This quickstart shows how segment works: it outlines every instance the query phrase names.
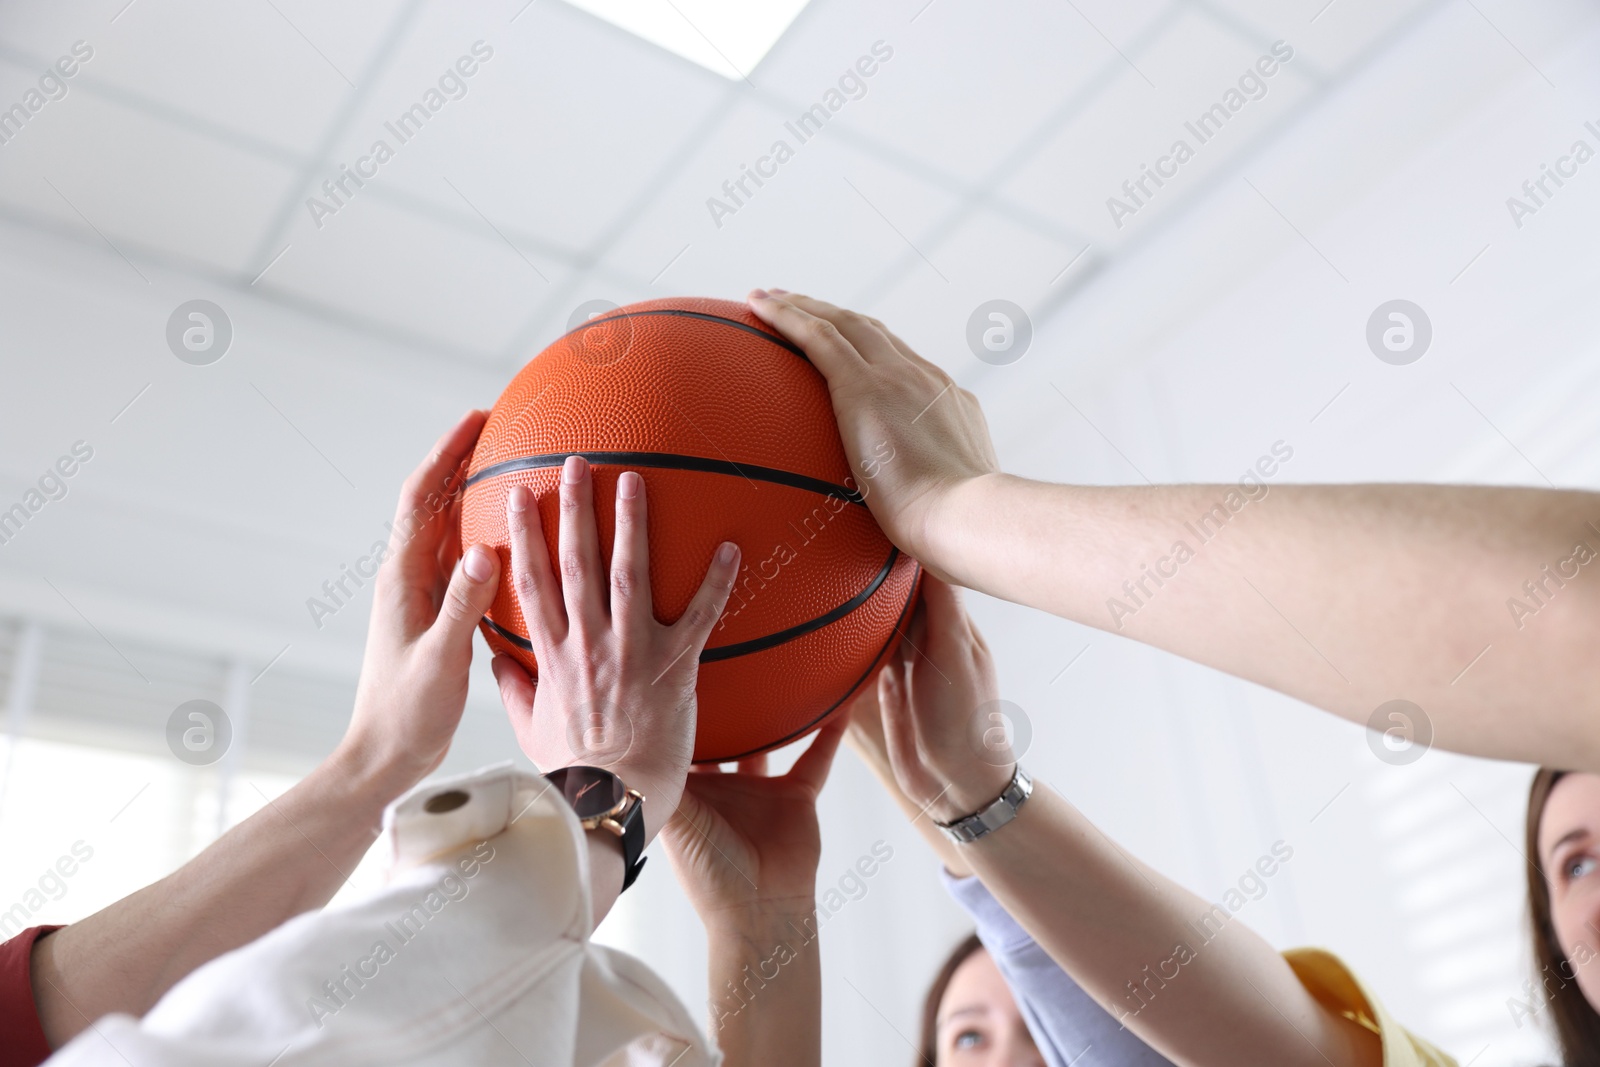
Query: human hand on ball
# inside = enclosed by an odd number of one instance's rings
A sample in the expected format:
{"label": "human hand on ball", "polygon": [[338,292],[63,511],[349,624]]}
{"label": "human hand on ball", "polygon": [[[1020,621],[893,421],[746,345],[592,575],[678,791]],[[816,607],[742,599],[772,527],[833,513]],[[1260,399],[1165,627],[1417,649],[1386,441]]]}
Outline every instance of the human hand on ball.
{"label": "human hand on ball", "polygon": [[937,575],[952,570],[931,534],[941,508],[952,506],[955,492],[968,482],[998,473],[998,464],[983,413],[974,395],[958,387],[942,369],[921,357],[879,321],[801,294],[757,289],[748,300],[755,314],[802,349],[827,381],[842,441],[858,478],[871,479],[866,502],[887,537]]}
{"label": "human hand on ball", "polygon": [[726,541],[716,551],[703,582],[680,619],[670,626],[657,622],[652,611],[645,486],[637,472],[623,472],[617,482],[615,535],[608,582],[599,551],[590,467],[582,457],[569,456],[563,468],[560,489],[559,569],[552,567],[531,489],[513,488],[507,499],[511,561],[510,572],[539,668],[537,684],[510,656],[497,655],[492,666],[521,748],[543,772],[570,765],[600,766],[618,775],[626,785],[645,794],[646,836],[653,836],[676,810],[691,760],[697,723],[695,689],[700,654],[731,592],[740,557],[738,547]]}

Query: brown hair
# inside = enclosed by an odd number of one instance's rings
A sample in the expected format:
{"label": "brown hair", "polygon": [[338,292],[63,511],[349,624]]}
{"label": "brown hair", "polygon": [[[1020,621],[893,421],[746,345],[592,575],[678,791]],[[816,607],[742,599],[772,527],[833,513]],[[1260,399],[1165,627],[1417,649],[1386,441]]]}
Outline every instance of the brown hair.
{"label": "brown hair", "polygon": [[1589,1064],[1600,1060],[1600,1015],[1584,996],[1573,977],[1577,973],[1560,946],[1553,924],[1548,883],[1539,852],[1539,828],[1549,796],[1556,783],[1569,772],[1541,767],[1532,781],[1526,818],[1525,841],[1529,863],[1527,869],[1529,912],[1535,970],[1535,999],[1545,1001],[1566,1063],[1570,1065]]}
{"label": "brown hair", "polygon": [[920,1047],[915,1067],[935,1067],[938,1058],[937,1035],[938,1009],[955,971],[969,958],[984,947],[974,932],[959,943],[948,956],[936,974],[925,998],[920,1031]]}

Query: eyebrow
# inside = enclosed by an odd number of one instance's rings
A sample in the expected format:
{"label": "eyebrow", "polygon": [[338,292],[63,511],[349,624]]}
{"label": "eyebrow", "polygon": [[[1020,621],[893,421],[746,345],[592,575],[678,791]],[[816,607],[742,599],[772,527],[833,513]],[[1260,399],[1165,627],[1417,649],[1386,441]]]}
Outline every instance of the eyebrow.
{"label": "eyebrow", "polygon": [[938,1020],[938,1025],[941,1027],[955,1018],[964,1015],[986,1015],[990,1012],[987,1007],[980,1005],[972,1005],[953,1010],[947,1013]]}
{"label": "eyebrow", "polygon": [[1546,850],[1547,859],[1552,856],[1560,847],[1570,841],[1588,836],[1588,830],[1584,828],[1578,828],[1570,831],[1554,842]]}

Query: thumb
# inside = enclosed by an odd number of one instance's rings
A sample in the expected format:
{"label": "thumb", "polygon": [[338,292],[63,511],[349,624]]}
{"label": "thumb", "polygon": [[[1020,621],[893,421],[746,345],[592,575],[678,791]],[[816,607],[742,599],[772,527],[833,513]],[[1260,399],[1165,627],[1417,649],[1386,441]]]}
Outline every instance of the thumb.
{"label": "thumb", "polygon": [[523,667],[507,655],[498,653],[491,662],[491,669],[497,683],[503,704],[520,736],[521,725],[531,718],[536,685]]}
{"label": "thumb", "polygon": [[914,723],[911,704],[905,689],[905,670],[892,662],[883,668],[878,679],[878,691],[887,760],[901,792],[918,804],[925,803],[937,787],[929,787],[929,776],[923,766],[917,743],[917,731]]}
{"label": "thumb", "polygon": [[430,631],[434,641],[443,644],[447,652],[469,652],[474,630],[493,602],[498,586],[500,568],[498,554],[482,545],[473,545],[467,549],[456,566],[444,595],[438,616]]}
{"label": "thumb", "polygon": [[703,827],[709,822],[704,804],[695,793],[693,780],[696,776],[691,774],[676,809],[663,826],[659,836],[664,843],[674,865],[693,862],[694,845],[697,839],[709,840]]}

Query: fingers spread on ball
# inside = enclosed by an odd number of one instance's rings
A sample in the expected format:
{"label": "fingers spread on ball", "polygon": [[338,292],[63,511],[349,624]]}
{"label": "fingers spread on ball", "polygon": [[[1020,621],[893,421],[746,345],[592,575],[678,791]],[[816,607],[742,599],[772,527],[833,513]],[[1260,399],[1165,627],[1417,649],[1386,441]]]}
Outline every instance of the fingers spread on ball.
{"label": "fingers spread on ball", "polygon": [[695,658],[704,647],[726,604],[738,572],[740,553],[739,547],[731,542],[723,542],[714,553],[712,561],[700,586],[682,616],[672,627],[687,643]]}
{"label": "fingers spread on ball", "polygon": [[528,638],[538,650],[564,638],[567,628],[565,611],[562,605],[560,585],[552,569],[541,520],[532,490],[526,486],[516,486],[507,496],[507,522],[511,564],[511,580],[528,629]]}
{"label": "fingers spread on ball", "polygon": [[815,367],[832,382],[836,377],[861,369],[864,358],[832,323],[803,309],[794,302],[792,297],[776,297],[758,290],[751,294],[749,303],[755,314],[804,351]]}
{"label": "fingers spread on ball", "polygon": [[582,634],[595,634],[603,627],[606,612],[601,583],[602,574],[593,496],[593,480],[589,464],[582,456],[571,455],[566,458],[562,471],[560,490],[559,558],[563,599],[569,626]]}
{"label": "fingers spread on ball", "polygon": [[641,634],[653,619],[648,544],[648,517],[644,481],[638,473],[626,470],[617,479],[615,510],[616,520],[611,562],[610,597],[613,628],[624,634]]}

